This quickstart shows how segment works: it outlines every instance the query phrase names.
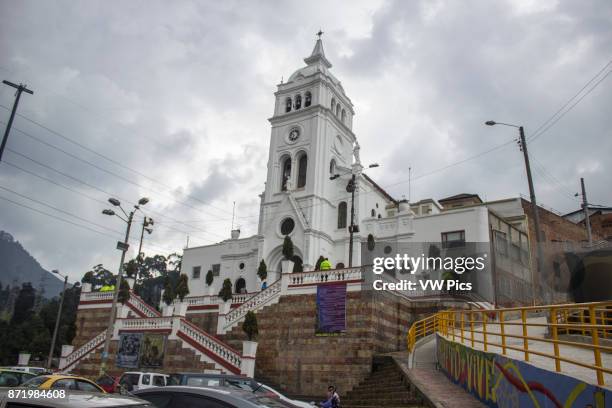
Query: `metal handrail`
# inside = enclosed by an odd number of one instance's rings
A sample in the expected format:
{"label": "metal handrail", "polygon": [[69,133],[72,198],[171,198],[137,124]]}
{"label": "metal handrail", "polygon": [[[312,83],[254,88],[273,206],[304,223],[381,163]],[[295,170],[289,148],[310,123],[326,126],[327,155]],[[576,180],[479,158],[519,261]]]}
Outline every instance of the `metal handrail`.
{"label": "metal handrail", "polygon": [[[437,333],[452,341],[470,345],[481,344],[485,352],[492,347],[501,348],[503,356],[507,354],[507,350],[522,351],[524,361],[529,361],[530,354],[554,359],[555,371],[561,372],[561,362],[595,370],[598,385],[605,385],[604,373],[612,374],[612,369],[602,365],[601,353],[612,353],[612,346],[600,345],[600,339],[612,338],[612,301],[584,303],[532,306],[485,310],[444,310],[413,323],[408,332],[408,351],[413,352],[419,339]],[[593,352],[593,361],[581,361],[565,357],[561,355],[559,346],[569,346],[588,350]],[[529,348],[529,342],[539,342],[552,345],[552,353]],[[546,317],[546,323],[529,321],[529,313],[537,313],[537,317]],[[583,336],[589,342],[572,341],[573,337],[559,338],[563,334]],[[523,339],[520,344],[507,344],[507,339]],[[534,335],[533,329],[545,330],[544,336]],[[509,333],[508,330],[518,326],[521,330],[517,333]]]}

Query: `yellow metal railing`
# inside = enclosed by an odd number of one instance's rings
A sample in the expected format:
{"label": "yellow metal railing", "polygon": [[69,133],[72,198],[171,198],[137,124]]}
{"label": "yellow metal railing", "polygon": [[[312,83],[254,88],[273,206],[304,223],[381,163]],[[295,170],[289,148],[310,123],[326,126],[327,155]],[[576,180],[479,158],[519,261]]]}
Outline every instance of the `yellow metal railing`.
{"label": "yellow metal railing", "polygon": [[[506,355],[509,350],[518,351],[526,362],[532,354],[554,360],[556,372],[561,372],[561,363],[567,363],[594,370],[599,385],[605,385],[604,373],[612,374],[612,367],[603,367],[601,353],[612,353],[612,346],[602,345],[601,339],[612,339],[612,301],[602,302],[537,306],[487,310],[445,310],[413,323],[408,332],[408,350],[412,353],[418,340],[436,332],[450,340],[471,346],[480,345],[485,352],[495,347],[501,350],[502,355]],[[590,350],[593,354],[593,359],[589,361],[582,361],[564,356],[560,349],[561,345]],[[551,346],[548,352],[532,347],[537,343],[544,343]]]}

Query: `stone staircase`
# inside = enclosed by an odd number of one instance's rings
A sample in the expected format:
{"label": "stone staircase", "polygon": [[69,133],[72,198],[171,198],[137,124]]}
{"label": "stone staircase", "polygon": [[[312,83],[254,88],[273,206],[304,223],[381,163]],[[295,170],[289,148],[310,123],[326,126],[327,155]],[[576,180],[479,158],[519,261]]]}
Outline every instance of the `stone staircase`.
{"label": "stone staircase", "polygon": [[424,407],[428,406],[422,399],[416,396],[414,392],[410,390],[410,384],[403,374],[399,367],[390,359],[386,359],[383,363],[375,367],[371,375],[344,396],[341,395],[341,404],[343,408],[407,407]]}

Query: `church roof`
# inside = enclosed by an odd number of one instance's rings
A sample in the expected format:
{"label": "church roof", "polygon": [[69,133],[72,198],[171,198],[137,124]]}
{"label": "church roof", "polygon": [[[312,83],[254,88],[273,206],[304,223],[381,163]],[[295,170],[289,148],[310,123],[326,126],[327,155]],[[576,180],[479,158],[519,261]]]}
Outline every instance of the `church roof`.
{"label": "church roof", "polygon": [[319,38],[316,42],[315,46],[310,56],[304,59],[304,62],[309,65],[312,65],[320,61],[328,68],[332,68],[332,65],[327,59],[324,52],[322,40]]}

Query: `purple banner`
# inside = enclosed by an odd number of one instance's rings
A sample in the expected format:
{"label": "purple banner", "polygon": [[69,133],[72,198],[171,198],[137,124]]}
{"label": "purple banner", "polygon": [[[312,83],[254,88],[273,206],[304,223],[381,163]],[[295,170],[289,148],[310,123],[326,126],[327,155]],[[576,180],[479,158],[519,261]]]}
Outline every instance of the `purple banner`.
{"label": "purple banner", "polygon": [[346,284],[324,284],[317,286],[317,320],[316,335],[331,335],[344,333],[346,330]]}

